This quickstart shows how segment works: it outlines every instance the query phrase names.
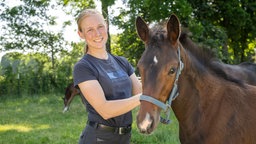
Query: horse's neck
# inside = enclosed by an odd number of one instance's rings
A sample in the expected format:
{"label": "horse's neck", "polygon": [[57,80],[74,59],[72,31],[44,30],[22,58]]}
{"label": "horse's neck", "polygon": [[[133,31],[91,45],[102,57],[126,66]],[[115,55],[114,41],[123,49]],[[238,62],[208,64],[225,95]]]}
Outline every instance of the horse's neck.
{"label": "horse's neck", "polygon": [[[198,71],[199,67],[200,66],[195,63],[191,63],[191,57],[186,55],[185,57],[183,54],[183,59],[185,67],[184,68],[180,76],[178,83],[179,95],[173,103],[172,107],[175,114],[181,126],[188,127],[192,129],[200,125],[201,114],[203,111],[203,107],[208,104],[206,102],[211,100],[211,94],[218,90],[221,85],[220,86],[220,81],[216,80],[215,81],[215,77],[206,71],[201,76],[201,72]],[[206,97],[204,96],[209,96],[207,101],[205,99]]]}

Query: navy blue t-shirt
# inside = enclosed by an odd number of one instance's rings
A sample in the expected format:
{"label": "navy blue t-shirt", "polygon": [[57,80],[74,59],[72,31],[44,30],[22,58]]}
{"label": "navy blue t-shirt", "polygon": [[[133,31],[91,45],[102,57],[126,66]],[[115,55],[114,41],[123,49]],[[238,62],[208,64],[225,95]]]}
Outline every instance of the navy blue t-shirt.
{"label": "navy blue t-shirt", "polygon": [[[129,76],[134,73],[134,69],[130,64],[124,57],[116,56],[108,54],[108,59],[106,60],[99,59],[88,54],[87,54],[82,57],[82,59],[76,63],[74,69],[73,74],[74,84],[77,88],[79,83],[90,80],[98,80],[104,92],[105,96],[107,100],[112,100],[123,99],[128,98],[132,96],[132,83]],[[111,126],[127,126],[132,124],[132,114],[131,112],[106,120],[103,119],[89,103],[85,99],[86,105],[88,112],[88,120],[92,121]]]}

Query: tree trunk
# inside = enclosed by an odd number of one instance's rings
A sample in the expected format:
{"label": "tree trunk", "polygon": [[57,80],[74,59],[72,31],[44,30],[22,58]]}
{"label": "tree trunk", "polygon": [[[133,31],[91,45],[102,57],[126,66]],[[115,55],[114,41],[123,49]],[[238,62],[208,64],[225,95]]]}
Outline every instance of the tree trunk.
{"label": "tree trunk", "polygon": [[109,22],[110,24],[108,10],[108,5],[106,3],[102,2],[102,13],[106,20],[107,24],[108,36],[108,40],[106,46],[107,51],[110,53],[111,53],[111,39],[109,31]]}

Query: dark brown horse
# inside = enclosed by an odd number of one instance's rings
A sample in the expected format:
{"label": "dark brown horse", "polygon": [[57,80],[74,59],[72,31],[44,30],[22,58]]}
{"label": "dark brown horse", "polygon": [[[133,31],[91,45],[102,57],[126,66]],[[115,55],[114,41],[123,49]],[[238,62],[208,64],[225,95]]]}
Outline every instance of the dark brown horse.
{"label": "dark brown horse", "polygon": [[65,93],[65,95],[63,99],[64,101],[64,106],[63,113],[69,110],[70,104],[75,96],[78,95],[80,95],[80,91],[74,87],[74,83],[70,83],[66,88]]}
{"label": "dark brown horse", "polygon": [[213,66],[216,59],[198,47],[193,46],[184,48],[179,39],[181,32],[180,23],[178,19],[175,15],[171,15],[167,23],[166,27],[149,29],[146,23],[138,16],[136,24],[138,34],[145,45],[145,50],[138,64],[140,74],[143,87],[143,94],[141,97],[141,105],[137,117],[137,125],[141,133],[150,134],[155,130],[160,120],[160,114],[161,108],[167,111],[172,108],[179,123],[179,135],[181,144],[255,144],[256,140],[256,87],[249,85],[242,81],[231,75],[227,75],[221,68],[216,68],[218,65]]}

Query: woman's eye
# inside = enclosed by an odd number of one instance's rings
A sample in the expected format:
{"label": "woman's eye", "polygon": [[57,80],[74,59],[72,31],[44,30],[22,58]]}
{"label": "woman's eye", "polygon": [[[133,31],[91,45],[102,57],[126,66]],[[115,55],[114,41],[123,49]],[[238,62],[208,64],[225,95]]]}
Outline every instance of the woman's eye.
{"label": "woman's eye", "polygon": [[172,68],[174,67],[170,68],[169,73],[168,71],[168,75],[174,74],[176,72],[176,68]]}
{"label": "woman's eye", "polygon": [[105,27],[102,25],[103,26],[99,26],[98,29],[103,30]]}
{"label": "woman's eye", "polygon": [[87,32],[88,33],[92,32],[94,30],[92,29],[88,29]]}

